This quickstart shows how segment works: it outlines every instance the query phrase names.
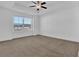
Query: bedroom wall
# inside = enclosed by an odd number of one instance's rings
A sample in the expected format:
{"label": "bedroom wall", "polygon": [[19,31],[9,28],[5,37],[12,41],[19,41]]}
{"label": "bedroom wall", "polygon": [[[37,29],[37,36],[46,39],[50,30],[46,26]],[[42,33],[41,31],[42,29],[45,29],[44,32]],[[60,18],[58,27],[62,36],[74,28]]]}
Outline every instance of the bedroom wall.
{"label": "bedroom wall", "polygon": [[11,39],[11,30],[10,29],[11,25],[10,21],[11,22],[9,17],[10,15],[11,17],[10,12],[5,11],[5,9],[2,9],[0,6],[0,41]]}
{"label": "bedroom wall", "polygon": [[44,35],[52,37],[54,37],[67,40],[79,42],[79,5],[78,4],[74,4],[75,6],[70,5],[72,6],[68,8],[68,6],[65,7],[64,5],[64,8],[56,9],[54,12],[53,10],[49,13],[46,14],[41,17],[41,22],[40,20],[41,25],[40,23],[41,29],[41,34]]}
{"label": "bedroom wall", "polygon": [[[29,15],[25,13],[26,14],[14,11],[4,8],[0,7],[0,41],[9,40],[13,39],[14,38],[22,37],[32,35],[34,35],[38,33],[38,29],[36,28],[40,25],[38,25],[38,21],[36,20],[37,18],[37,16],[33,15]],[[33,21],[31,22],[33,22],[32,25],[32,30],[22,29],[24,30],[14,31],[13,24],[12,16],[13,17],[14,16],[22,16],[31,17]],[[36,25],[38,26],[35,26]]]}

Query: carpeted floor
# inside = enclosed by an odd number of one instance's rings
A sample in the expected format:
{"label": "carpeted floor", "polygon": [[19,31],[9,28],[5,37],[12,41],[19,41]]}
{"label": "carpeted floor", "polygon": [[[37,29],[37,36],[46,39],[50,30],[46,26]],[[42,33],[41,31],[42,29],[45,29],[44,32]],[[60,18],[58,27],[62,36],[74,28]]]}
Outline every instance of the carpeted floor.
{"label": "carpeted floor", "polygon": [[64,57],[72,57],[73,55],[73,57],[77,56],[78,52],[78,50],[79,44],[77,43],[72,42],[68,41],[66,41],[59,39],[47,37],[45,36],[38,35],[36,36],[30,36],[22,38],[18,38],[13,40],[2,42],[0,42],[0,57],[61,57],[59,56]]}

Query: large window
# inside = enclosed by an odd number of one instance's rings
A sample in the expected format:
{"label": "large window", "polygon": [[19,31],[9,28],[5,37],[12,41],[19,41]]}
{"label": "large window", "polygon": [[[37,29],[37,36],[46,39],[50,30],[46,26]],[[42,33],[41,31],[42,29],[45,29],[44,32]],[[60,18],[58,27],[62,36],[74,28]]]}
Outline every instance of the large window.
{"label": "large window", "polygon": [[14,25],[14,29],[20,29],[27,28],[31,28],[32,20],[31,18],[23,17],[19,16],[15,16],[13,17]]}

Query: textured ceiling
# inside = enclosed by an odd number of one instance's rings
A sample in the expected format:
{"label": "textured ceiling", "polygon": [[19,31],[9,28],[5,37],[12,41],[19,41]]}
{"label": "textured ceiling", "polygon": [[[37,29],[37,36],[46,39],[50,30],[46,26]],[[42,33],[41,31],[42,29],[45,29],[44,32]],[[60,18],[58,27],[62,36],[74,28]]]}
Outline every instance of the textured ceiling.
{"label": "textured ceiling", "polygon": [[[0,6],[2,6],[9,9],[21,12],[26,13],[33,15],[33,14],[37,14],[36,8],[34,8],[28,7],[34,5],[31,1],[6,1],[8,2],[4,1],[1,1],[0,4]],[[46,1],[47,4],[45,6],[48,8],[46,9],[41,9],[39,13],[39,15],[43,15],[47,13],[49,13],[60,10],[67,8],[72,8],[78,5],[79,3],[79,2],[75,1],[77,2],[73,1],[75,2],[71,1]]]}

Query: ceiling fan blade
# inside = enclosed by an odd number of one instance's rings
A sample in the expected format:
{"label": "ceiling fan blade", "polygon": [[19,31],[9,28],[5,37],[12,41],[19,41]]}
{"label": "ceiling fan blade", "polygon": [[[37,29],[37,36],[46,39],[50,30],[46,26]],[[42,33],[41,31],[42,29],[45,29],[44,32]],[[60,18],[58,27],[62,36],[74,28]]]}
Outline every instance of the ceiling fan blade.
{"label": "ceiling fan blade", "polygon": [[47,9],[47,7],[41,6],[42,8]]}
{"label": "ceiling fan blade", "polygon": [[41,3],[39,2],[41,1],[37,1],[37,4]]}
{"label": "ceiling fan blade", "polygon": [[34,4],[38,4],[36,2],[32,1]]}
{"label": "ceiling fan blade", "polygon": [[35,7],[35,5],[33,6],[29,6],[31,7]]}
{"label": "ceiling fan blade", "polygon": [[43,2],[43,3],[40,4],[42,5],[47,4],[45,3],[47,2]]}

